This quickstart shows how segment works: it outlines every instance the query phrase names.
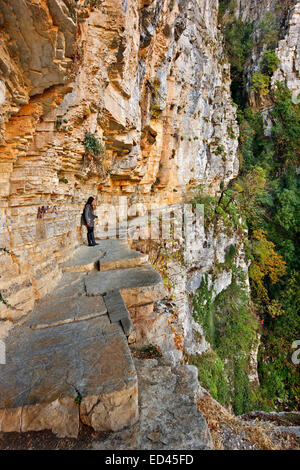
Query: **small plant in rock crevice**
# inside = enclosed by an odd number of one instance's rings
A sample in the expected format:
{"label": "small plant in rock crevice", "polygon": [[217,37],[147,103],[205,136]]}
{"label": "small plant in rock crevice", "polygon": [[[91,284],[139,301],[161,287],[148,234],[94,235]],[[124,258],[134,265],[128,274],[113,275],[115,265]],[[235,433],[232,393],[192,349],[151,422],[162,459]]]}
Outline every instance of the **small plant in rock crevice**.
{"label": "small plant in rock crevice", "polygon": [[234,138],[235,140],[236,136],[235,134],[232,126],[227,126],[227,130],[229,135],[233,140]]}
{"label": "small plant in rock crevice", "polygon": [[[0,290],[0,303],[4,304],[6,307],[12,310],[20,310],[10,304],[3,296],[3,295]],[[13,254],[10,250],[5,247],[0,247],[0,253],[2,250],[2,252],[10,255],[14,255]],[[2,319],[2,321],[5,321],[7,319]]]}
{"label": "small plant in rock crevice", "polygon": [[279,67],[280,65],[280,60],[274,51],[266,50],[264,53],[263,59],[261,64],[263,73],[267,74],[271,77]]}
{"label": "small plant in rock crevice", "polygon": [[252,89],[257,93],[262,96],[266,96],[269,94],[270,90],[270,78],[268,75],[264,75],[264,74],[260,72],[258,73],[254,73],[252,80]]}
{"label": "small plant in rock crevice", "polygon": [[216,150],[215,153],[217,155],[222,155],[224,151],[225,150],[223,145],[219,145]]}

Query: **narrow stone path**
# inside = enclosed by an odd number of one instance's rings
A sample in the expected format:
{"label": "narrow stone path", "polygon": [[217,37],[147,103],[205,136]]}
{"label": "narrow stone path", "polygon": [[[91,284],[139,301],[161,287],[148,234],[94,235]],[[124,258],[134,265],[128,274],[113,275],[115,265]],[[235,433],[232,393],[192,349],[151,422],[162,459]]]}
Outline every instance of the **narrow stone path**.
{"label": "narrow stone path", "polygon": [[147,263],[147,256],[130,249],[125,240],[102,240],[97,247],[82,246],[77,249],[71,259],[61,264],[63,276],[56,288],[43,299],[37,302],[34,309],[12,329],[6,341],[6,365],[0,365],[0,432],[52,430],[59,437],[77,437],[80,420],[98,431],[115,431],[134,424],[138,419],[138,390],[137,375],[128,344],[134,341],[136,334],[127,308],[163,298],[164,290],[160,275]]}

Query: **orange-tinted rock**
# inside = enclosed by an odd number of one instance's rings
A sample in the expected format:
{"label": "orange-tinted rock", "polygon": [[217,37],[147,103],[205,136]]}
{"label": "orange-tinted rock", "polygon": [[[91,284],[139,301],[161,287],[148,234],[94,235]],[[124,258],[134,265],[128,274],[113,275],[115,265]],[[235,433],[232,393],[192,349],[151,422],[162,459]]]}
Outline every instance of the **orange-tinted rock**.
{"label": "orange-tinted rock", "polygon": [[[118,206],[117,196],[129,196],[130,202],[169,204],[181,201],[190,187],[204,182],[209,192],[215,193],[221,181],[227,182],[238,173],[238,161],[236,153],[238,131],[230,95],[229,68],[225,61],[220,66],[221,40],[217,27],[217,6],[214,1],[196,3],[191,10],[186,4],[149,2],[142,7],[137,0],[131,0],[124,6],[121,0],[108,0],[99,8],[76,8],[69,10],[62,0],[34,2],[0,0],[6,36],[2,36],[0,54],[3,64],[0,73],[0,102],[3,106],[0,127],[0,246],[10,250],[11,256],[0,252],[0,266],[5,265],[5,275],[0,278],[1,292],[12,308],[0,304],[0,315],[18,318],[32,308],[35,300],[46,295],[61,277],[60,262],[64,261],[82,239],[80,231],[80,215],[87,198],[93,194],[98,205],[108,203]],[[86,130],[97,135],[107,150],[99,161],[86,153],[83,143]],[[215,151],[222,142],[225,159]],[[232,127],[236,137],[228,135],[227,126]],[[142,303],[152,302],[145,295]]]}

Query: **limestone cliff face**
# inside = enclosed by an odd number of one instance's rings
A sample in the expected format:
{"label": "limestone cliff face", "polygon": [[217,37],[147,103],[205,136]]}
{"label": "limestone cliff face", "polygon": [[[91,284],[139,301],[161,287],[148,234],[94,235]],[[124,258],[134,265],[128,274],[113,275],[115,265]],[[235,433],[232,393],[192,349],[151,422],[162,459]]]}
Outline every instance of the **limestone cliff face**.
{"label": "limestone cliff face", "polygon": [[299,69],[299,40],[300,28],[299,24],[300,6],[300,2],[296,0],[282,0],[280,3],[275,0],[264,0],[260,1],[254,0],[249,1],[239,0],[236,2],[235,13],[236,17],[246,23],[253,25],[253,40],[254,44],[245,71],[245,76],[247,80],[247,88],[252,106],[257,106],[261,108],[267,109],[271,106],[267,99],[256,103],[257,98],[251,88],[251,83],[253,74],[261,71],[261,63],[265,51],[274,47],[265,41],[261,44],[264,32],[263,22],[268,22],[275,39],[278,34],[277,45],[275,49],[276,54],[280,61],[280,66],[272,78],[272,83],[273,87],[277,80],[284,81],[292,92],[295,100],[300,92]]}
{"label": "limestone cliff face", "polygon": [[[117,196],[128,196],[131,203],[156,201],[168,204],[184,200],[188,188],[203,183],[207,191],[215,194],[221,182],[229,182],[238,173],[237,144],[238,130],[230,93],[229,66],[223,54],[222,37],[217,25],[218,0],[169,1],[163,0],[107,0],[95,2],[64,0],[0,0],[1,47],[0,62],[1,142],[0,147],[0,246],[9,250],[0,252],[2,295],[15,309],[0,304],[1,316],[15,318],[32,308],[34,300],[46,294],[60,278],[59,262],[69,255],[76,243],[80,242],[80,213],[87,196],[96,196],[98,206],[105,202],[117,203]],[[99,136],[105,149],[100,161],[88,154],[83,144],[86,131]]]}

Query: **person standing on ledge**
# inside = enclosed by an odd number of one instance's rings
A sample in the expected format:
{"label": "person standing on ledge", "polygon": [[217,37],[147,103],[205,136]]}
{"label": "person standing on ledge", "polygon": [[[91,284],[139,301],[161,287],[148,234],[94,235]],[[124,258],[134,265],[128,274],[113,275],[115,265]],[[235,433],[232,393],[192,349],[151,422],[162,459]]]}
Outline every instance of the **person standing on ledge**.
{"label": "person standing on ledge", "polygon": [[99,244],[95,242],[94,233],[94,219],[98,218],[94,213],[95,201],[93,197],[90,197],[85,205],[84,210],[82,216],[82,225],[86,225],[87,229],[87,233],[88,245],[91,246],[95,246]]}

